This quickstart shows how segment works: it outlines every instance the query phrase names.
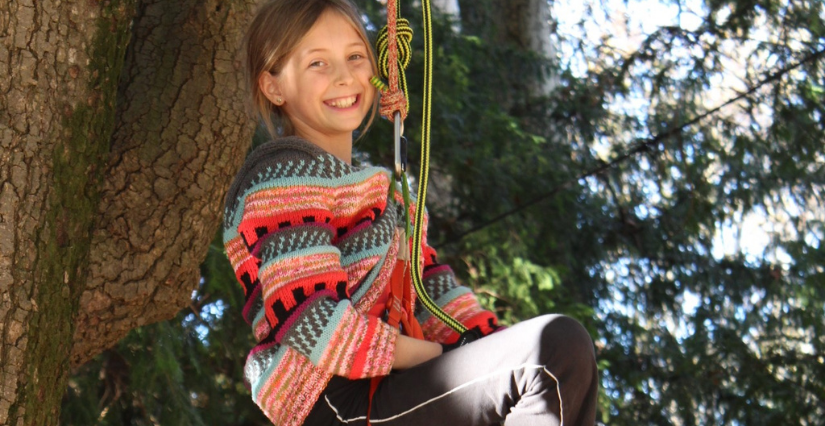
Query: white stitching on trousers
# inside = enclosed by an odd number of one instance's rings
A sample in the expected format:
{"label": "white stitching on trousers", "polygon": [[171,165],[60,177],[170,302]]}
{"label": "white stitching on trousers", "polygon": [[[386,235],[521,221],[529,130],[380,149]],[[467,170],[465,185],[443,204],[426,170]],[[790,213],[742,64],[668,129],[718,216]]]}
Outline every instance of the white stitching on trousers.
{"label": "white stitching on trousers", "polygon": [[[412,412],[420,408],[474,384],[501,374],[508,374],[520,369],[541,369],[556,382],[557,394],[559,399],[560,409],[560,426],[564,426],[563,405],[559,381],[544,365],[537,365],[523,364],[515,368],[497,371],[458,386],[438,396],[432,398],[418,405],[396,415],[383,419],[373,419],[369,420],[371,424],[389,422]],[[335,412],[337,419],[343,423],[348,423],[356,421],[366,420],[367,416],[362,416],[350,419],[344,419],[339,415],[339,411],[334,407],[326,395],[325,399],[329,407]]]}
{"label": "white stitching on trousers", "polygon": [[339,412],[332,404],[328,397],[328,395],[325,395],[324,397],[328,405],[334,412],[338,420],[343,423],[348,423],[356,421],[366,420],[368,416],[362,416],[350,419],[344,419],[340,416]]}

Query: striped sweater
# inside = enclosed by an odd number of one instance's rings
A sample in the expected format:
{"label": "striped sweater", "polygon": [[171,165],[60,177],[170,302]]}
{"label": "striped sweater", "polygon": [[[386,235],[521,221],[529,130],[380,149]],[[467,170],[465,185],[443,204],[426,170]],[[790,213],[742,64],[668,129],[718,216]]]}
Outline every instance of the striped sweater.
{"label": "striped sweater", "polygon": [[[332,376],[337,375],[352,379],[366,378],[388,374],[393,363],[396,331],[378,317],[368,314],[387,299],[389,278],[396,259],[403,222],[403,204],[400,199],[389,199],[390,171],[377,167],[353,167],[304,140],[292,136],[262,145],[250,155],[231,187],[227,197],[224,221],[224,241],[226,252],[245,294],[244,319],[251,325],[257,344],[251,351],[245,364],[245,376],[254,400],[274,424],[288,426],[301,424]],[[424,281],[427,291],[442,308],[469,327],[478,326],[484,335],[496,326],[494,314],[480,308],[471,291],[457,284],[450,267],[437,264],[435,251],[424,243]],[[416,313],[426,339],[450,344],[458,335],[425,311]]]}

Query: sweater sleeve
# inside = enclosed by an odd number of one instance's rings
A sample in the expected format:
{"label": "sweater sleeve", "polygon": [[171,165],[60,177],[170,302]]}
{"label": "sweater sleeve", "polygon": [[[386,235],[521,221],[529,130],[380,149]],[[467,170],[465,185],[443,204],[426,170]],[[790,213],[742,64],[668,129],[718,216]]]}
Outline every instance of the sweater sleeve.
{"label": "sweater sleeve", "polygon": [[[429,216],[425,214],[425,230],[422,240],[422,251],[423,269],[422,282],[428,294],[441,309],[470,329],[475,328],[484,336],[491,333],[499,328],[498,319],[495,314],[482,308],[471,289],[465,286],[459,285],[452,270],[448,265],[438,263],[436,250],[428,245],[426,227]],[[453,343],[458,339],[459,335],[449,327],[418,304],[420,308],[416,315],[426,339],[441,343]]]}
{"label": "sweater sleeve", "polygon": [[[335,199],[333,190],[321,180],[273,176],[254,185],[241,197],[236,246],[241,244],[248,249],[249,256],[235,256],[239,264],[233,264],[242,283],[255,283],[247,293],[257,291],[260,297],[258,317],[263,326],[254,326],[259,339],[288,346],[306,357],[317,367],[332,374],[355,379],[389,374],[393,362],[396,331],[378,318],[366,315],[356,310],[347,293],[348,276],[341,263],[341,253],[333,242],[336,236],[334,211]],[[294,164],[309,164],[312,158],[304,158]],[[227,241],[227,252],[232,243]],[[258,332],[263,327],[265,336]]]}

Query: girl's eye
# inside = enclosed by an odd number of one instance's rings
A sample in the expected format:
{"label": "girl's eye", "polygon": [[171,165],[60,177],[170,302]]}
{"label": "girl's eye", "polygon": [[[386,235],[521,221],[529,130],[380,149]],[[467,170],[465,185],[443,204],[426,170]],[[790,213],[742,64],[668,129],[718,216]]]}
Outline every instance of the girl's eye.
{"label": "girl's eye", "polygon": [[317,60],[318,61],[313,61],[308,65],[311,67],[319,67],[323,65],[324,64],[323,61]]}
{"label": "girl's eye", "polygon": [[364,55],[360,54],[361,53],[358,53],[350,55],[349,59],[352,60],[359,60],[364,58]]}

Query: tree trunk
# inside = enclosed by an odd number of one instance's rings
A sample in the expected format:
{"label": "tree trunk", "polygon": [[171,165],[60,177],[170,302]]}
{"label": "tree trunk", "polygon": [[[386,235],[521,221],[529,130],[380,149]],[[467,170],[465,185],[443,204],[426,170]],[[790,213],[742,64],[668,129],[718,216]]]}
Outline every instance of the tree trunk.
{"label": "tree trunk", "polygon": [[[529,51],[550,61],[555,60],[556,50],[550,38],[553,29],[551,12],[549,0],[458,0],[463,30],[481,36],[490,42],[514,46],[520,50]],[[526,87],[521,91],[526,96],[548,96],[558,84],[558,79],[551,72],[545,72],[541,78],[535,78],[528,73],[527,77],[514,71],[514,84],[521,84]]]}
{"label": "tree trunk", "polygon": [[448,16],[453,19],[457,21],[460,19],[459,6],[458,0],[432,0],[432,4],[435,10],[437,10],[441,13]]}
{"label": "tree trunk", "polygon": [[[550,36],[552,30],[550,5],[549,0],[508,0],[504,1],[498,1],[498,5],[504,10],[499,16],[503,19],[502,26],[505,30],[507,40],[515,43],[523,49],[531,51],[544,58],[551,61],[555,60],[555,47],[551,42]],[[552,73],[545,72],[541,81],[535,81],[532,92],[545,96],[549,95],[558,83],[558,79]],[[535,86],[539,87],[539,90],[535,90]]]}
{"label": "tree trunk", "polygon": [[218,225],[225,193],[249,146],[252,127],[244,106],[244,93],[235,54],[254,3],[248,0],[218,1],[142,1],[138,8],[119,93],[116,128],[111,139],[112,153],[107,168],[96,225],[93,231],[89,278],[81,299],[72,355],[73,365],[81,364],[104,348],[111,346],[133,328],[172,317],[187,304],[200,278],[198,269]]}
{"label": "tree trunk", "polygon": [[106,2],[14,0],[0,4],[0,64],[9,78],[0,79],[0,366],[0,425],[56,425],[69,367],[83,362],[113,344],[133,327],[171,317],[186,304],[198,280],[198,266],[218,225],[225,191],[248,146],[252,127],[245,115],[234,52],[253,4],[252,0],[220,1],[155,1],[111,0]]}

